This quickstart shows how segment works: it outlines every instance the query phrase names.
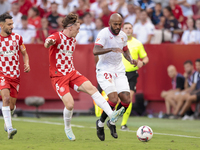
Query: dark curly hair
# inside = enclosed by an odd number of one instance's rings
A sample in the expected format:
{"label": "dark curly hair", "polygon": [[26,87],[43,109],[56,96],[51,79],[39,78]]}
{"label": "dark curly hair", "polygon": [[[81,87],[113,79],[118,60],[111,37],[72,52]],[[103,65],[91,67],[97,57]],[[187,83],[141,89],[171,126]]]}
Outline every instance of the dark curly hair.
{"label": "dark curly hair", "polygon": [[78,16],[77,15],[73,13],[68,13],[70,14],[66,15],[62,22],[63,29],[64,28],[69,27],[69,26],[74,24],[74,22],[75,24],[78,19]]}
{"label": "dark curly hair", "polygon": [[0,16],[0,22],[5,22],[6,19],[12,19],[13,18],[9,13],[5,13],[1,15]]}

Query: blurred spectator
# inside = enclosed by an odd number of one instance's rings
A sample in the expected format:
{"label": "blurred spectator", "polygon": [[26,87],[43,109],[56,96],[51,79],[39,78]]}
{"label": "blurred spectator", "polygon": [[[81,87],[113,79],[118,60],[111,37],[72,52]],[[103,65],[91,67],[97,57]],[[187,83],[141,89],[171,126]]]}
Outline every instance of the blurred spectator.
{"label": "blurred spectator", "polygon": [[74,7],[71,7],[69,4],[69,2],[72,0],[62,0],[62,4],[58,6],[58,13],[62,15],[66,15],[69,14],[69,13],[74,11]]}
{"label": "blurred spectator", "polygon": [[181,6],[183,14],[185,17],[189,17],[193,16],[193,14],[192,5],[191,7],[192,3],[193,0],[177,0],[177,4]]}
{"label": "blurred spectator", "polygon": [[88,5],[86,1],[88,0],[78,0],[79,6],[76,10],[77,15],[78,13],[79,19],[82,19],[84,15],[85,12],[90,12],[89,6]]}
{"label": "blurred spectator", "polygon": [[198,0],[196,3],[196,5],[194,5],[194,12],[195,16],[193,17],[198,18],[200,18],[200,0]]}
{"label": "blurred spectator", "polygon": [[58,4],[54,2],[52,3],[51,4],[51,11],[47,16],[47,18],[49,22],[49,27],[54,28],[52,29],[57,29],[58,28],[58,24],[57,19],[61,16],[58,12]]}
{"label": "blurred spectator", "polygon": [[64,18],[65,17],[61,16],[57,19],[58,27],[56,30],[56,33],[58,31],[62,31],[63,29],[63,23],[62,22]]}
{"label": "blurred spectator", "polygon": [[146,11],[144,10],[142,10],[140,14],[140,21],[137,23],[135,25],[133,29],[133,36],[138,39],[138,40],[144,44],[149,44],[151,41],[152,37],[154,34],[154,25],[150,22],[148,20],[148,15]]}
{"label": "blurred spectator", "polygon": [[156,3],[161,3],[162,7],[162,8],[166,8],[164,7],[169,6],[169,0],[152,0]]}
{"label": "blurred spectator", "polygon": [[188,18],[187,21],[188,30],[185,30],[182,36],[181,43],[184,44],[196,44],[197,42],[197,31],[195,29],[195,22],[193,18]]}
{"label": "blurred spectator", "polygon": [[96,0],[96,2],[92,3],[90,6],[90,12],[94,18],[99,18],[101,13],[102,13],[101,3],[105,0]]}
{"label": "blurred spectator", "polygon": [[196,21],[196,25],[197,35],[196,40],[197,38],[197,43],[200,44],[200,19],[197,19]]}
{"label": "blurred spectator", "polygon": [[20,7],[20,11],[22,14],[27,16],[28,15],[28,11],[32,6],[33,8],[33,5],[30,0],[17,0],[19,4]]}
{"label": "blurred spectator", "polygon": [[41,22],[42,27],[41,28],[37,30],[36,37],[36,42],[39,44],[43,44],[44,43],[46,38],[52,33],[49,32],[51,32],[49,28],[48,27],[48,22],[47,18],[43,18],[42,17]]}
{"label": "blurred spectator", "polygon": [[132,3],[130,3],[127,5],[128,13],[125,17],[124,20],[124,22],[128,22],[132,24],[133,26],[135,24],[136,20],[136,9],[138,8],[134,7],[134,4]]}
{"label": "blurred spectator", "polygon": [[29,9],[28,14],[28,23],[34,26],[35,26],[36,30],[37,29],[41,27],[41,17],[39,15],[39,10],[35,7],[33,7]]}
{"label": "blurred spectator", "polygon": [[128,9],[127,8],[128,4],[127,6],[126,0],[116,0],[110,9],[111,9],[111,11],[120,13],[120,15],[121,13],[123,17],[127,16],[128,14]]}
{"label": "blurred spectator", "polygon": [[101,4],[102,11],[102,15],[101,18],[104,24],[104,27],[108,27],[109,26],[109,22],[110,16],[115,12],[110,11],[108,7],[108,3],[106,2],[105,2]]}
{"label": "blurred spectator", "polygon": [[174,16],[172,10],[170,6],[168,6],[164,8],[163,11],[164,19],[163,17],[164,24],[163,22],[164,29],[167,29],[167,32],[171,32],[172,34],[172,42],[176,42],[178,41],[180,37],[179,34],[183,32],[182,31],[179,27],[179,23],[177,19]]}
{"label": "blurred spectator", "polygon": [[4,0],[0,0],[0,15],[6,12],[10,11],[11,7],[10,3],[8,1]]}
{"label": "blurred spectator", "polygon": [[151,0],[135,0],[134,3],[136,6],[141,7],[141,9],[146,10],[148,14],[153,12],[154,6],[155,8],[155,3]]}
{"label": "blurred spectator", "polygon": [[37,7],[40,13],[40,17],[43,17],[46,13],[50,11],[51,3],[49,0],[38,0],[36,4]]}
{"label": "blurred spectator", "polygon": [[180,24],[181,22],[181,28],[184,29],[185,27],[184,28],[186,19],[183,15],[183,13],[181,8],[178,4],[177,6],[176,0],[169,0],[169,4],[174,16],[178,21]]}
{"label": "blurred spectator", "polygon": [[83,20],[83,24],[80,25],[80,28],[79,33],[76,38],[78,44],[88,44],[92,42],[93,40],[93,31],[96,27],[95,28],[95,24],[96,23],[92,22],[92,15],[88,12],[87,11],[84,15]]}
{"label": "blurred spectator", "polygon": [[161,97],[165,99],[166,110],[166,114],[162,117],[165,118],[169,118],[169,117],[171,114],[171,105],[175,110],[176,106],[175,102],[173,98],[176,94],[178,92],[179,92],[184,89],[184,85],[185,79],[180,73],[178,73],[175,67],[176,66],[170,65],[167,69],[168,75],[172,80],[172,89],[171,89],[167,91],[162,91],[161,93]]}
{"label": "blurred spectator", "polygon": [[163,15],[162,11],[162,7],[161,3],[156,3],[155,8],[152,14],[152,18],[151,19],[153,24],[158,26],[160,22],[161,18]]}
{"label": "blurred spectator", "polygon": [[11,6],[11,9],[10,14],[13,18],[12,17],[13,21],[14,25],[13,23],[14,28],[18,28],[18,27],[21,23],[22,12],[21,14],[19,11],[20,8],[18,3],[17,2],[13,2]]}
{"label": "blurred spectator", "polygon": [[104,28],[104,26],[102,20],[99,18],[98,17],[95,21],[95,25],[96,27],[93,33],[94,33],[94,40],[92,41],[95,41],[99,32]]}
{"label": "blurred spectator", "polygon": [[22,23],[16,31],[16,33],[20,34],[23,38],[24,45],[25,44],[31,44],[35,42],[36,31],[34,26],[30,24],[28,24],[28,17],[24,15],[21,17],[21,21]]}

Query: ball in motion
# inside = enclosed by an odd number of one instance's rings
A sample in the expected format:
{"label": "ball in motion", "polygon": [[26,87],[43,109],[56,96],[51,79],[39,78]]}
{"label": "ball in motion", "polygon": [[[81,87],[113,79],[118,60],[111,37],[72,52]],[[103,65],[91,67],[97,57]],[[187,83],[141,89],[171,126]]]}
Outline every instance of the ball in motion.
{"label": "ball in motion", "polygon": [[153,136],[153,130],[148,126],[141,126],[140,128],[139,126],[139,130],[138,128],[136,135],[137,133],[137,137],[140,141],[144,142],[148,142],[150,139],[151,141],[151,139]]}

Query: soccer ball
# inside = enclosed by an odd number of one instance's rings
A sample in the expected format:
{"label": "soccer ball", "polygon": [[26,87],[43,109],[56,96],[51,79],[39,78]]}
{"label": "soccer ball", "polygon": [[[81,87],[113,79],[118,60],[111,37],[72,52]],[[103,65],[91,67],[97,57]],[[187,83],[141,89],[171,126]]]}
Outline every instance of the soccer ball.
{"label": "soccer ball", "polygon": [[140,128],[139,126],[139,130],[138,128],[136,135],[137,133],[137,137],[140,141],[144,142],[148,142],[150,139],[151,141],[151,139],[153,136],[153,130],[148,126],[141,126]]}

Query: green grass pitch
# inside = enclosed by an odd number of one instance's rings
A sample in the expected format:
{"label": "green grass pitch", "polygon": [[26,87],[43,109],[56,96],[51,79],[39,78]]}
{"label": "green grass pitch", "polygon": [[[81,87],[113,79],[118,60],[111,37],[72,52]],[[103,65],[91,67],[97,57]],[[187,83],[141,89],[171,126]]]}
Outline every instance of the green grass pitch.
{"label": "green grass pitch", "polygon": [[[13,125],[18,131],[13,140],[7,140],[7,134],[4,130],[4,122],[2,117],[0,117],[0,150],[67,150],[200,150],[200,124],[199,120],[193,121],[171,120],[160,119],[154,118],[150,119],[145,117],[130,117],[128,123],[129,131],[123,131],[119,130],[120,126],[121,119],[117,122],[118,134],[118,139],[112,138],[109,131],[107,127],[105,129],[106,138],[105,141],[101,141],[97,138],[96,134],[95,123],[97,119],[96,117],[89,117],[82,116],[78,117],[73,117],[72,121],[73,127],[73,131],[76,137],[76,141],[69,141],[66,136],[64,132],[64,126],[63,121],[61,117],[49,118],[25,118],[23,117],[13,118]],[[153,129],[154,135],[150,142],[141,142],[137,139],[136,135],[136,131],[141,125],[147,125]]]}

